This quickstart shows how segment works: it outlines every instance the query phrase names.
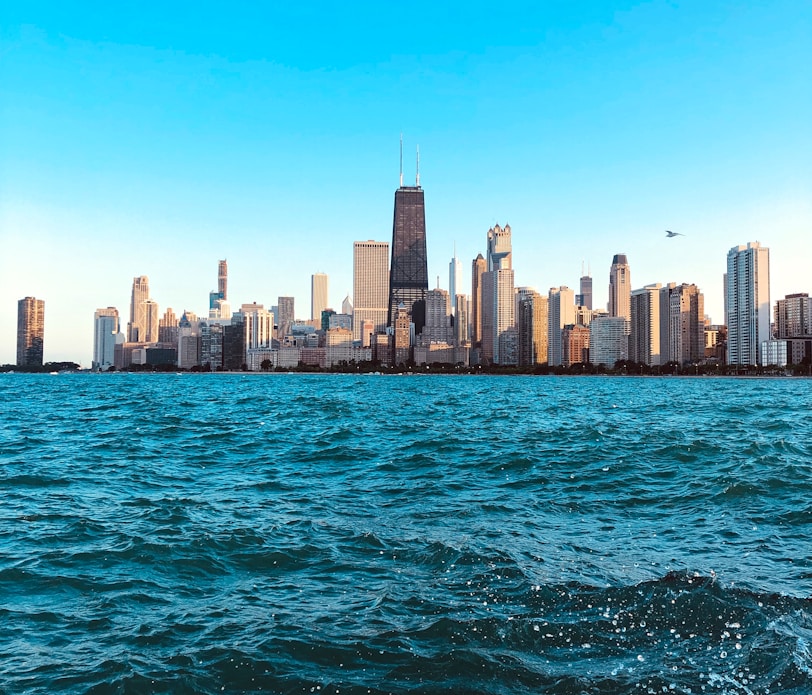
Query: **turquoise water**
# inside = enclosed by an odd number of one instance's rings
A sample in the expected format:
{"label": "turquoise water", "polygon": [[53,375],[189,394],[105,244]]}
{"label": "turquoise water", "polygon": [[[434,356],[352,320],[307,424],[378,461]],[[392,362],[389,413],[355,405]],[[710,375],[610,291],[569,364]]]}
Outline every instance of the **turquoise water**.
{"label": "turquoise water", "polygon": [[11,693],[441,693],[811,693],[812,689],[812,385],[808,380],[561,377],[273,375],[6,375],[0,375],[0,691]]}

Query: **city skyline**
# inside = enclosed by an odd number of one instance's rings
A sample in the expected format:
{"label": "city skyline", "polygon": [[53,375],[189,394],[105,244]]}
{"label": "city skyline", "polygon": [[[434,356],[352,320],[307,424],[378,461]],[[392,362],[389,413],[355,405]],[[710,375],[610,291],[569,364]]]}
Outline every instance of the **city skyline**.
{"label": "city skyline", "polygon": [[[705,312],[722,324],[722,286],[726,254],[735,245],[756,240],[771,250],[771,297],[809,291],[812,256],[812,136],[808,65],[812,64],[812,7],[773,1],[757,7],[618,2],[603,7],[511,6],[489,20],[473,11],[464,31],[453,8],[435,8],[428,26],[419,7],[404,16],[394,8],[254,8],[241,4],[225,15],[209,9],[190,19],[187,12],[116,9],[79,13],[56,4],[7,8],[0,34],[5,48],[0,117],[0,300],[0,363],[13,363],[17,300],[30,295],[46,302],[45,360],[64,359],[90,366],[94,311],[115,306],[126,323],[132,278],[145,274],[158,307],[205,314],[214,260],[228,258],[230,302],[274,304],[278,296],[293,296],[300,318],[306,318],[312,274],[328,274],[333,308],[352,290],[352,243],[361,239],[391,239],[391,195],[397,186],[399,134],[410,153],[419,145],[426,210],[428,278],[446,277],[455,246],[468,290],[471,261],[484,250],[482,231],[509,219],[513,232],[515,286],[578,288],[582,261],[592,266],[594,307],[607,305],[607,261],[624,252],[634,268],[633,290],[655,282],[695,283],[705,294]],[[407,156],[404,179],[414,181],[415,165]],[[666,228],[685,234],[668,240]]]}

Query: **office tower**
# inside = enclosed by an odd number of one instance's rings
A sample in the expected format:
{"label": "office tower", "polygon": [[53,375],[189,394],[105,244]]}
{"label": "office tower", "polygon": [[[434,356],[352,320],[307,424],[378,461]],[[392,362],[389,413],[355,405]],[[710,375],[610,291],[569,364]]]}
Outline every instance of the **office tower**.
{"label": "office tower", "polygon": [[512,239],[511,228],[507,223],[503,229],[497,224],[489,230],[487,236],[487,270],[506,269],[512,268]]}
{"label": "office tower", "polygon": [[704,330],[704,297],[695,284],[683,284],[671,289],[670,296],[669,329],[670,343],[669,347],[670,359],[681,365],[694,363],[703,358],[705,345]]}
{"label": "office tower", "polygon": [[474,347],[481,347],[482,335],[481,284],[481,277],[483,273],[487,272],[487,265],[485,259],[481,253],[472,261],[472,283],[471,306],[471,340]]}
{"label": "office tower", "polygon": [[450,343],[453,338],[451,322],[451,305],[449,293],[442,289],[438,288],[427,292],[426,297],[426,321],[422,335],[423,343]]}
{"label": "office tower", "polygon": [[218,292],[220,300],[228,300],[227,287],[227,278],[228,274],[227,261],[221,259],[218,263]]}
{"label": "office tower", "polygon": [[619,361],[628,360],[629,332],[628,326],[629,320],[622,316],[602,316],[593,319],[589,327],[590,332],[589,357],[591,363],[612,367]]}
{"label": "office tower", "polygon": [[320,320],[322,311],[328,307],[328,275],[324,273],[316,273],[311,276],[311,321]]}
{"label": "office tower", "polygon": [[425,297],[428,287],[424,193],[419,184],[419,168],[416,185],[412,187],[403,187],[401,174],[401,185],[395,193],[387,324],[393,327],[400,303],[404,305],[412,318],[416,333],[421,333],[425,322]]}
{"label": "office tower", "polygon": [[661,350],[660,346],[661,328],[660,301],[661,283],[647,285],[643,288],[632,291],[630,298],[630,314],[629,360],[651,366],[661,365]]}
{"label": "office tower", "polygon": [[182,369],[189,369],[201,365],[202,346],[200,322],[195,314],[190,311],[184,311],[178,323],[177,332],[177,366]]}
{"label": "office tower", "polygon": [[43,362],[44,328],[44,301],[31,297],[27,297],[18,301],[17,346],[17,366],[41,366]]}
{"label": "office tower", "polygon": [[355,241],[353,247],[353,296],[354,300],[353,317],[353,340],[360,340],[362,335],[362,326],[367,319],[374,323],[374,333],[384,333],[387,323],[389,292],[389,242],[370,241]]}
{"label": "office tower", "polygon": [[550,366],[558,366],[563,365],[562,332],[564,327],[575,323],[574,291],[565,286],[557,288],[550,288],[548,296],[548,362]]}
{"label": "office tower", "polygon": [[467,295],[461,294],[457,294],[455,303],[457,308],[454,320],[454,341],[457,346],[465,346],[469,345],[470,339],[470,303]]}
{"label": "office tower", "polygon": [[576,299],[576,304],[585,307],[590,310],[593,308],[592,277],[587,273],[586,275],[582,275],[580,279],[580,292]]}
{"label": "office tower", "polygon": [[94,315],[94,344],[92,366],[93,371],[105,371],[114,365],[115,353],[115,347],[119,330],[119,314],[116,308],[111,307],[97,309]]}
{"label": "office tower", "polygon": [[354,307],[351,299],[348,293],[342,302],[342,314],[352,316],[354,312]]}
{"label": "office tower", "polygon": [[760,364],[760,342],[770,340],[770,297],[769,248],[761,247],[758,242],[751,242],[746,245],[731,248],[727,256],[727,288],[726,307],[728,319],[728,332],[727,353],[728,363],[732,365],[753,365]]}
{"label": "office tower", "polygon": [[511,229],[508,224],[502,229],[498,224],[488,230],[487,239],[487,271],[480,276],[482,325],[482,358],[487,362],[504,365],[513,365],[518,364],[517,344],[515,330],[515,318],[514,273],[512,269],[512,244]]}
{"label": "office tower", "polygon": [[460,261],[456,256],[456,248],[454,254],[449,264],[449,295],[451,303],[451,308],[452,314],[456,317],[457,312],[456,307],[456,295],[462,291],[462,265]]}
{"label": "office tower", "polygon": [[517,315],[518,347],[518,365],[523,366],[530,366],[547,363],[548,359],[548,298],[533,290],[528,290],[519,295]]}
{"label": "office tower", "polygon": [[610,270],[609,287],[609,316],[614,317],[621,316],[627,319],[631,317],[630,307],[631,285],[630,270],[626,254],[618,254],[613,257],[612,265]]}
{"label": "office tower", "polygon": [[516,337],[513,330],[515,326],[514,270],[506,268],[483,273],[481,277],[482,346],[482,358],[487,362],[504,365],[514,365],[518,363]]}
{"label": "office tower", "polygon": [[[263,304],[251,303],[241,305],[239,312],[240,320],[244,327],[244,345],[246,349],[272,348],[274,317],[273,313],[265,309]],[[293,297],[279,297],[280,313],[282,309],[282,305],[288,304],[282,300],[290,300],[291,316],[292,314]],[[293,323],[291,318],[288,328]],[[282,326],[281,319],[277,323]],[[278,335],[287,335],[281,333]]]}
{"label": "office tower", "polygon": [[277,338],[281,343],[290,332],[291,327],[295,319],[294,312],[294,297],[286,296],[280,296],[278,299],[278,315],[276,316],[277,330]]}
{"label": "office tower", "polygon": [[133,279],[131,295],[130,314],[130,319],[127,330],[127,342],[146,342],[147,329],[146,308],[145,303],[149,298],[149,281],[147,276],[138,276]]}
{"label": "office tower", "polygon": [[177,317],[171,308],[167,308],[159,322],[158,329],[158,342],[166,344],[177,344],[178,338],[178,328],[179,322]]}
{"label": "office tower", "polygon": [[562,330],[562,365],[568,367],[578,364],[584,364],[589,362],[590,338],[591,333],[590,328],[584,325],[574,324],[566,325]]}
{"label": "office tower", "polygon": [[145,332],[143,337],[139,342],[154,343],[158,342],[160,317],[158,303],[151,299],[147,299],[142,302]]}

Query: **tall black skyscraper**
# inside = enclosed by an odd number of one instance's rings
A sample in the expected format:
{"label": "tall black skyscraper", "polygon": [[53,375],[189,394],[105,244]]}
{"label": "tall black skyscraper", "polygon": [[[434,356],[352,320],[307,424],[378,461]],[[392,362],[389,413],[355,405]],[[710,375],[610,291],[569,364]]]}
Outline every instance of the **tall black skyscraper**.
{"label": "tall black skyscraper", "polygon": [[425,299],[428,287],[424,193],[419,184],[419,168],[415,186],[403,186],[401,172],[401,185],[395,194],[389,300],[388,325],[392,326],[397,314],[397,308],[402,302],[411,314],[416,333],[421,333],[425,322]]}

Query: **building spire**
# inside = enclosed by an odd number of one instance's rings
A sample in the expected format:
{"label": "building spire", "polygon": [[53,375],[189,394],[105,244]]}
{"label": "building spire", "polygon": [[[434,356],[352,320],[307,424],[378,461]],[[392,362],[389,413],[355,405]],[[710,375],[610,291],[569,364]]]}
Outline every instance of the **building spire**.
{"label": "building spire", "polygon": [[403,188],[403,136],[401,132],[400,137],[400,187]]}
{"label": "building spire", "polygon": [[419,152],[419,145],[417,145],[416,160],[416,187],[420,188],[420,182],[419,165],[420,161]]}

